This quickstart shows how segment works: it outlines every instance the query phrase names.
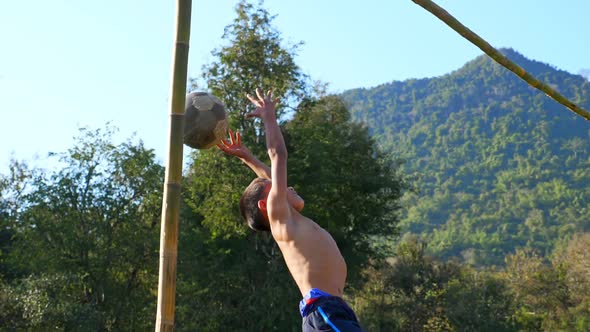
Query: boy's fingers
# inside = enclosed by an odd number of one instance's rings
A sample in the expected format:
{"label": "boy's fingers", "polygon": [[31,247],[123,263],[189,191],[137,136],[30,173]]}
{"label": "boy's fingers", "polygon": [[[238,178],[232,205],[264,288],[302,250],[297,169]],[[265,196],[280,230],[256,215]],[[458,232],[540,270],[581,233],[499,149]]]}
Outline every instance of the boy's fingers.
{"label": "boy's fingers", "polygon": [[228,131],[229,131],[229,136],[232,143],[233,145],[233,132],[230,128]]}
{"label": "boy's fingers", "polygon": [[262,96],[262,92],[258,87],[256,90],[256,93],[258,97],[260,100],[264,100],[264,98]]}
{"label": "boy's fingers", "polygon": [[241,145],[241,135],[238,131],[236,134],[237,138],[237,144],[240,145]]}
{"label": "boy's fingers", "polygon": [[235,144],[234,134],[230,129],[230,136],[229,134],[230,138],[230,141],[232,145]]}
{"label": "boy's fingers", "polygon": [[250,95],[247,95],[247,97],[252,103],[258,107],[261,107],[260,102]]}

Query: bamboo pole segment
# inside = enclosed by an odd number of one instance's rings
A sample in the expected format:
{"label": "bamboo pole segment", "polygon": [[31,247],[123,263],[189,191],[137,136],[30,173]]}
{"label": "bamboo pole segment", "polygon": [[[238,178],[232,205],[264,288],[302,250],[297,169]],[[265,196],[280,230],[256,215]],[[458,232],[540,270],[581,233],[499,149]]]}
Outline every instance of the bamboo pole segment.
{"label": "bamboo pole segment", "polygon": [[589,112],[572,102],[546,84],[538,80],[527,72],[521,67],[510,60],[475,33],[461,23],[445,10],[430,0],[411,0],[415,3],[419,5],[437,17],[450,27],[479,48],[498,63],[514,73],[530,85],[541,91],[559,103],[563,105],[578,115],[590,121],[590,112]]}
{"label": "bamboo pole segment", "polygon": [[178,235],[178,227],[182,174],[183,145],[184,109],[186,91],[191,15],[192,0],[176,0],[175,44],[173,50],[173,57],[169,107],[170,111],[169,128],[168,156],[166,165],[164,193],[162,203],[162,209],[160,243],[160,255],[158,295],[156,323],[155,332],[174,331],[174,321]]}

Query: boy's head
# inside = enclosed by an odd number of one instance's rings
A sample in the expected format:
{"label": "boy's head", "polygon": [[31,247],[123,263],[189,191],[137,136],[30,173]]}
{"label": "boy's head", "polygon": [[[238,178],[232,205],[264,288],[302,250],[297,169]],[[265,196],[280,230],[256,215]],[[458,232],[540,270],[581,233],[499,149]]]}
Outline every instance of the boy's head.
{"label": "boy's head", "polygon": [[268,219],[258,207],[258,202],[263,200],[266,201],[271,183],[268,179],[260,178],[255,178],[244,191],[240,200],[240,209],[242,216],[246,221],[249,227],[257,231],[270,231]]}
{"label": "boy's head", "polygon": [[[270,227],[266,207],[266,203],[271,186],[271,181],[263,178],[255,178],[245,190],[240,200],[240,209],[242,216],[246,221],[249,227],[257,231],[270,231]],[[304,206],[304,201],[295,191],[292,187],[289,187],[287,191],[287,198],[290,205],[298,211],[302,210]]]}

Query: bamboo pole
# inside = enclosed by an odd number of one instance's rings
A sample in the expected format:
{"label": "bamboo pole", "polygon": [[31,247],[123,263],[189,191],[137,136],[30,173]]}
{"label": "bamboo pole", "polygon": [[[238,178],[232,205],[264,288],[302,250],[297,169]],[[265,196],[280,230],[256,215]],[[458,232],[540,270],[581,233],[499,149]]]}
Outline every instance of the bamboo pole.
{"label": "bamboo pole", "polygon": [[461,23],[445,10],[430,0],[411,0],[415,3],[419,5],[437,17],[450,27],[479,48],[498,63],[514,73],[530,85],[541,91],[559,103],[563,105],[578,115],[590,121],[590,112],[589,112],[572,102],[546,84],[538,80],[498,51],[487,42],[475,33]]}
{"label": "bamboo pole", "polygon": [[174,330],[174,321],[178,235],[178,227],[182,174],[183,145],[184,107],[185,102],[188,62],[192,0],[176,0],[175,44],[173,50],[173,57],[169,107],[170,111],[168,155],[166,166],[165,183],[162,204],[162,209],[160,243],[160,255],[158,295],[156,325],[155,330],[161,332]]}

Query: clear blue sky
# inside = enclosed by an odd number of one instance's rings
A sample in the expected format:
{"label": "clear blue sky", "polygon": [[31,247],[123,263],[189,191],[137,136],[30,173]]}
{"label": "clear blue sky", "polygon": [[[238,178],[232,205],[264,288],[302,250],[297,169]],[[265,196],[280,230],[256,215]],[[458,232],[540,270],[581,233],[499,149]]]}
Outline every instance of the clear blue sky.
{"label": "clear blue sky", "polygon": [[[129,138],[133,132],[150,148],[154,148],[160,161],[165,159],[168,124],[168,104],[175,1],[151,0],[114,0],[92,1],[68,0],[4,1],[0,3],[0,109],[0,172],[5,173],[10,157],[29,161],[38,166],[48,165],[45,158],[48,152],[62,152],[71,147],[79,126],[101,127],[110,120],[120,130],[119,139]],[[360,87],[370,87],[395,80],[439,76],[455,70],[482,52],[423,9],[409,0],[336,1],[332,0],[266,0],[263,7],[276,16],[274,24],[287,43],[304,42],[296,59],[299,66],[313,79],[330,83],[333,92]],[[477,1],[437,0],[439,5],[496,47],[511,47],[528,57],[573,73],[590,67],[590,0],[481,0]],[[193,0],[189,77],[198,77],[202,65],[212,61],[211,51],[221,45],[223,28],[233,20],[236,1],[222,0]]]}

